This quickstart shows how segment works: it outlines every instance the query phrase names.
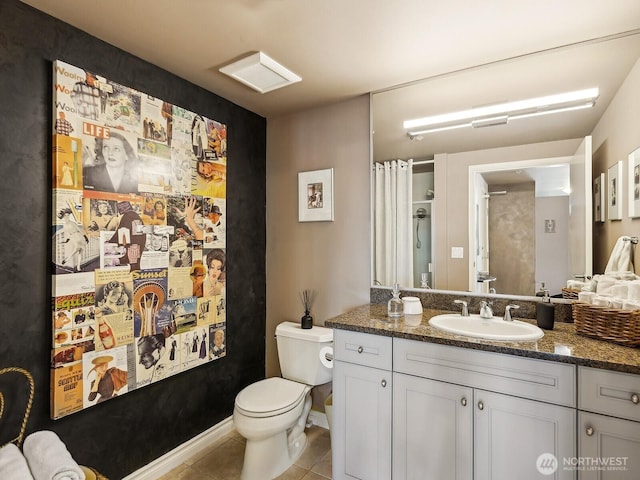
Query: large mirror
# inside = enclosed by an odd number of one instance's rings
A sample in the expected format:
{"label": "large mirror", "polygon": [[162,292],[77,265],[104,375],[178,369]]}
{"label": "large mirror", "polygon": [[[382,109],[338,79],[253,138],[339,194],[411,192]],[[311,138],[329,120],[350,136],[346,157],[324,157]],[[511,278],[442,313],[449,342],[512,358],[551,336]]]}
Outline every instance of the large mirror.
{"label": "large mirror", "polygon": [[[627,81],[631,73],[640,68],[640,31],[633,31],[464,70],[373,93],[372,98],[372,183],[373,187],[372,284],[386,286],[398,282],[402,287],[532,296],[544,285],[557,296],[568,279],[593,273],[592,233],[593,219],[591,154],[603,145],[592,145],[592,134],[623,86],[634,89],[640,96],[640,83]],[[505,103],[595,88],[599,91],[593,107],[548,114],[493,115],[466,127],[430,132],[424,127],[404,128],[403,121]]]}

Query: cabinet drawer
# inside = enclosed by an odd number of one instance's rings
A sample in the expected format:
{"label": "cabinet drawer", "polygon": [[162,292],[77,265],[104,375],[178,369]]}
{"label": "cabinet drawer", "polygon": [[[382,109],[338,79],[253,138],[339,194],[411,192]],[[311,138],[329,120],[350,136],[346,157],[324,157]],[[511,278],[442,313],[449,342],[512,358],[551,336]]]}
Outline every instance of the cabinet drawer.
{"label": "cabinet drawer", "polygon": [[579,367],[578,371],[579,379],[579,392],[578,409],[634,420],[640,422],[640,375],[630,374],[586,367]]}
{"label": "cabinet drawer", "polygon": [[335,360],[343,361],[386,370],[391,370],[392,364],[392,338],[364,333],[335,329],[334,332],[334,356]]}
{"label": "cabinet drawer", "polygon": [[508,355],[395,338],[394,343],[394,371],[482,389],[572,407],[576,407],[575,367],[572,365]]}

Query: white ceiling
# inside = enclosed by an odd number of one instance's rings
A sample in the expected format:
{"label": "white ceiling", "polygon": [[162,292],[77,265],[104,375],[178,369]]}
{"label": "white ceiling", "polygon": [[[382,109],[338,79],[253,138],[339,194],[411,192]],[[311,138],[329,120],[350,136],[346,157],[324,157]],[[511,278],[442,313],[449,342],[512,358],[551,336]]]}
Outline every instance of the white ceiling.
{"label": "white ceiling", "polygon": [[[333,102],[441,74],[640,27],[640,0],[540,0],[532,1],[502,0],[365,0],[111,0],[107,3],[72,0],[22,0],[30,5],[267,118]],[[218,68],[243,55],[262,51],[302,77],[302,82],[263,95],[219,73]],[[558,77],[563,72],[548,72]]]}

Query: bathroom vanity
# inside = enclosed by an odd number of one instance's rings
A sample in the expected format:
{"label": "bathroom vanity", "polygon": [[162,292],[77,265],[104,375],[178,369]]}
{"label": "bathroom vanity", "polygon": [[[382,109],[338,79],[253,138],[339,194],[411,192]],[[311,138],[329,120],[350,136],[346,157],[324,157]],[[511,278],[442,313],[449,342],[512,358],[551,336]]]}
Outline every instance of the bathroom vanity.
{"label": "bathroom vanity", "polygon": [[519,479],[638,479],[640,474],[640,350],[576,336],[573,323],[557,323],[556,328],[537,341],[516,343],[487,341],[452,335],[429,326],[428,319],[443,311],[425,310],[421,324],[414,327],[406,325],[401,317],[396,323],[386,318],[386,306],[373,304],[357,308],[324,323],[334,329],[333,425],[332,442],[334,479]]}

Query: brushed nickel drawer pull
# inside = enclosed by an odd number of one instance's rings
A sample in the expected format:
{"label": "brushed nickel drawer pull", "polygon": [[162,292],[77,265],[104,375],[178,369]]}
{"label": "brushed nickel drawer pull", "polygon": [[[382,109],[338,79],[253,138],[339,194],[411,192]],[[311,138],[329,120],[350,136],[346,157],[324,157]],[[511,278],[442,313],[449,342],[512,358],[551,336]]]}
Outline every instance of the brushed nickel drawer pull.
{"label": "brushed nickel drawer pull", "polygon": [[387,383],[385,379],[384,378],[381,382],[381,385],[384,389],[387,385]]}
{"label": "brushed nickel drawer pull", "polygon": [[479,410],[483,410],[484,409],[484,405],[482,401],[480,401],[479,400],[478,405]]}
{"label": "brushed nickel drawer pull", "polygon": [[631,402],[636,405],[640,403],[640,398],[638,394],[637,393],[633,393],[631,396]]}
{"label": "brushed nickel drawer pull", "polygon": [[467,401],[466,397],[462,397],[461,400],[462,407],[463,406],[467,406]]}
{"label": "brushed nickel drawer pull", "polygon": [[359,346],[357,350],[358,353],[361,354],[362,354],[364,350],[362,346]]}
{"label": "brushed nickel drawer pull", "polygon": [[592,436],[594,434],[594,430],[592,426],[588,425],[586,429],[586,435],[588,436]]}

